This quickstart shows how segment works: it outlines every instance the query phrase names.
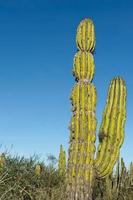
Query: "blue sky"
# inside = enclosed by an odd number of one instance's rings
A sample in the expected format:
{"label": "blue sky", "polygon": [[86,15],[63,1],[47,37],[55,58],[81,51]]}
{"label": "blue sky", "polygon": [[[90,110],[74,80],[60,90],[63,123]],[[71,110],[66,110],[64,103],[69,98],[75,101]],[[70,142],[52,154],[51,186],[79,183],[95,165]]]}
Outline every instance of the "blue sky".
{"label": "blue sky", "polygon": [[1,0],[0,3],[0,144],[2,144],[1,151],[6,148],[13,154],[29,156],[36,152],[45,158],[47,154],[51,153],[57,156],[59,151],[60,144],[63,144],[66,150],[68,149],[69,133],[68,127],[71,115],[71,107],[69,99],[71,89],[74,83],[74,79],[71,74],[73,57],[76,52],[75,37],[76,29],[80,21],[86,17],[90,17],[94,21],[96,33],[96,52],[94,56],[95,60],[95,74],[94,83],[97,89],[98,96],[97,111],[98,126],[99,126],[110,80],[115,76],[120,75],[125,79],[128,91],[127,104],[127,118],[125,132],[126,137],[122,150],[122,155],[127,162],[133,161],[133,136],[132,132],[133,128],[132,118],[133,114],[133,95],[132,91],[133,83],[133,71],[132,67],[133,59],[133,11],[133,4],[132,0],[95,0],[91,1],[87,0],[56,0],[52,1],[48,0],[25,0],[21,1],[15,0]]}

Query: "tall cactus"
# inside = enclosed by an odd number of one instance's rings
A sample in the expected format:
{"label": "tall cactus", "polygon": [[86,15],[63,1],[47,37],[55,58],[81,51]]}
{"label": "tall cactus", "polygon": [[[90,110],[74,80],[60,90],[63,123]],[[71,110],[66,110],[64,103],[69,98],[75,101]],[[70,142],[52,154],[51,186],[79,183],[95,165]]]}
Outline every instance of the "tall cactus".
{"label": "tall cactus", "polygon": [[93,54],[95,47],[95,37],[94,26],[93,22],[89,19],[84,19],[79,25],[77,31],[76,42],[78,50],[74,58],[73,65],[73,74],[75,77],[76,83],[72,90],[71,98],[73,115],[72,115],[70,127],[70,140],[69,155],[67,173],[67,200],[92,200],[92,191],[93,181],[96,176],[103,178],[110,174],[118,158],[121,145],[122,145],[124,137],[124,130],[126,107],[126,89],[125,84],[122,78],[118,77],[114,78],[111,82],[109,89],[108,96],[104,110],[103,117],[99,133],[99,142],[98,151],[95,160],[94,158],[95,150],[96,130],[96,126],[97,122],[95,113],[96,109],[96,89],[92,82],[94,74],[94,61]]}

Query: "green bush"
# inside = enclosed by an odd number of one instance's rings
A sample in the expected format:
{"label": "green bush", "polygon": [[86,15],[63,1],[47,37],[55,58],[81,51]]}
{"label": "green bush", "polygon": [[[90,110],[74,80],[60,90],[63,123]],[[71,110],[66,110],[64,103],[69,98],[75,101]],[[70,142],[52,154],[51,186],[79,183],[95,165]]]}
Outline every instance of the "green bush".
{"label": "green bush", "polygon": [[[9,155],[7,155],[2,166],[0,170],[0,200],[65,200],[65,182],[64,178],[60,177],[58,170],[54,164],[56,162],[51,162],[46,166],[43,162],[39,162],[38,157],[34,156],[28,159],[21,157],[15,156],[17,157],[12,157]],[[97,179],[94,184],[93,200],[133,200],[133,167],[132,162],[128,170],[125,166],[123,160],[121,160],[121,164],[114,174],[111,175],[106,179],[99,180]],[[35,174],[36,165],[40,165],[40,174]]]}

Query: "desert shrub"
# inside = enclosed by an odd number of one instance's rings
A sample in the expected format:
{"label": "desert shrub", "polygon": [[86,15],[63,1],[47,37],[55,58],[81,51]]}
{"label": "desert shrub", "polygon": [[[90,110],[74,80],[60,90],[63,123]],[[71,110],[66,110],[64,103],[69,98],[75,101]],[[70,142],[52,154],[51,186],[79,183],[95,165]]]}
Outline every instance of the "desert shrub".
{"label": "desert shrub", "polygon": [[[21,157],[17,156],[13,157],[9,155],[6,155],[5,163],[0,169],[0,200],[65,200],[65,177],[60,177],[58,170],[52,162],[47,165],[44,164],[44,162],[39,162],[38,156],[34,156],[28,159]],[[112,174],[106,179],[98,180],[97,178],[95,181],[93,191],[93,200],[132,200],[133,198],[133,168],[127,169],[124,164],[119,171]],[[40,166],[40,173],[35,173],[36,164]]]}

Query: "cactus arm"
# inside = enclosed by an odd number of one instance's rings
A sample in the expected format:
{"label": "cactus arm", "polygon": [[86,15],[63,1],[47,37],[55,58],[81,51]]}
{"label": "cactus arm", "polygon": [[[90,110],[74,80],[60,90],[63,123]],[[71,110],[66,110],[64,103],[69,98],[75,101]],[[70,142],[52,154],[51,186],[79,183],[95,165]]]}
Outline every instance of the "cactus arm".
{"label": "cactus arm", "polygon": [[[109,98],[107,99],[107,103],[104,110],[103,115],[103,119],[100,127],[99,140],[100,142],[98,148],[98,152],[96,160],[96,166],[99,166],[101,162],[102,164],[103,162],[104,155],[107,149],[108,142],[108,138],[109,132],[108,130],[110,126],[110,116],[112,112],[114,101],[116,98],[114,100],[115,92],[116,92],[115,87],[115,82],[114,84],[112,80],[111,82],[108,94]],[[111,126],[112,128],[112,123]],[[112,132],[111,133],[112,135]]]}
{"label": "cactus arm", "polygon": [[126,87],[124,82],[122,78],[116,77],[111,83],[111,87],[110,85],[109,92],[107,102],[104,110],[102,123],[100,128],[100,132],[99,136],[100,142],[95,162],[95,165],[97,169],[98,176],[100,177],[104,177],[111,173],[114,166],[118,158],[121,145],[122,145],[124,138],[124,127],[126,115]]}

